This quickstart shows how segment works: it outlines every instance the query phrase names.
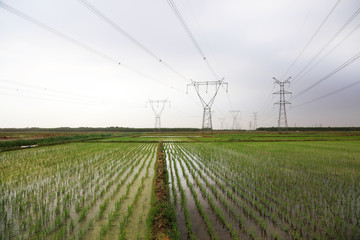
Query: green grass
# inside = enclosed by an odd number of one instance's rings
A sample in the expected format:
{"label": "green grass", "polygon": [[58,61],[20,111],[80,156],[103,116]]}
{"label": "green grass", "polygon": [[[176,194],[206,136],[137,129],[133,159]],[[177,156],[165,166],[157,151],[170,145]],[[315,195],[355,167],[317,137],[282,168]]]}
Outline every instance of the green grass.
{"label": "green grass", "polygon": [[329,132],[318,132],[314,131],[302,132],[270,132],[248,131],[227,132],[223,131],[212,131],[214,132],[182,133],[183,134],[177,133],[135,133],[131,135],[118,136],[109,138],[105,138],[97,141],[112,142],[156,142],[160,141],[169,142],[244,142],[261,141],[259,142],[274,141],[337,141],[356,140],[360,140],[360,132],[353,131],[351,132],[341,132],[337,131]]}
{"label": "green grass", "polygon": [[48,145],[64,143],[71,142],[81,141],[93,139],[103,138],[112,136],[114,134],[106,133],[92,133],[88,134],[83,134],[69,135],[61,136],[63,135],[57,136],[40,138],[28,139],[24,139],[26,138],[14,140],[0,141],[0,150],[18,149],[19,148],[23,146],[40,145]]}

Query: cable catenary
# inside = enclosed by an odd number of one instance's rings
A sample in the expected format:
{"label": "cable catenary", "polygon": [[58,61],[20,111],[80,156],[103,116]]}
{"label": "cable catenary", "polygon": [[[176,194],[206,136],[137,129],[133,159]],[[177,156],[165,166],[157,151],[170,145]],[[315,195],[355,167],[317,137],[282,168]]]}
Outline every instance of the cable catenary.
{"label": "cable catenary", "polygon": [[293,99],[294,99],[302,95],[318,85],[324,81],[328,79],[335,74],[352,63],[360,57],[360,52],[359,52],[353,56],[353,57],[349,59],[344,63],[342,64],[334,70],[328,74],[317,81],[313,84],[306,88],[296,95]]}
{"label": "cable catenary", "polygon": [[288,68],[282,76],[283,79],[291,69],[296,63],[298,60],[303,54],[307,48],[308,48],[310,44],[314,39],[320,31],[321,29],[334,11],[338,5],[341,1],[342,0],[337,0],[337,1],[330,11],[329,12],[321,23],[320,25],[313,34],[305,46],[300,52],[295,59]]}
{"label": "cable catenary", "polygon": [[85,0],[79,0],[82,5],[84,6],[106,23],[120,33],[153,58],[164,65],[167,68],[181,78],[186,81],[190,80],[182,74],[173,67],[168,63],[158,56],[152,51],[134,37],[127,32],[98,9],[96,7]]}
{"label": "cable catenary", "polygon": [[360,12],[360,8],[358,8],[355,12],[340,28],[330,39],[316,54],[297,74],[293,77],[293,80],[295,80],[305,71],[320,54],[336,39],[351,22],[357,17]]}
{"label": "cable catenary", "polygon": [[205,62],[207,66],[211,72],[214,76],[216,80],[219,80],[219,78],[214,69],[210,63],[207,59],[204,53],[187,24],[181,14],[174,2],[171,0],[167,0],[168,4],[184,29],[187,35],[190,39],[200,55]]}

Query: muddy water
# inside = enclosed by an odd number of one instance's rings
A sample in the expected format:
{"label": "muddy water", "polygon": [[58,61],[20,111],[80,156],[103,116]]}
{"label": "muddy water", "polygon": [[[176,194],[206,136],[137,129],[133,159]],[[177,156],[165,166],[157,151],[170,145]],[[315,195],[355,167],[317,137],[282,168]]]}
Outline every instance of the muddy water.
{"label": "muddy water", "polygon": [[[77,235],[81,229],[82,233],[85,235],[86,231],[88,230],[91,232],[96,226],[96,217],[99,211],[100,206],[106,198],[110,198],[108,203],[101,217],[107,216],[110,211],[114,209],[114,204],[117,199],[120,195],[124,193],[123,187],[131,180],[134,174],[131,174],[117,192],[115,192],[117,187],[118,183],[127,176],[130,171],[132,166],[135,167],[134,171],[140,167],[141,161],[138,166],[134,166],[141,155],[136,155],[133,162],[129,166],[127,170],[123,173],[119,180],[110,187],[105,193],[103,197],[98,199],[92,207],[88,211],[86,218],[82,221],[78,223],[78,215],[75,211],[75,207],[72,210],[71,216],[73,214],[77,217],[73,217],[74,224],[74,228],[73,235]],[[94,225],[91,229],[87,229],[90,221],[93,221]]]}
{"label": "muddy water", "polygon": [[[236,217],[229,211],[223,203],[219,200],[209,186],[217,185],[214,179],[208,175],[205,171],[201,170],[204,167],[197,157],[189,152],[184,152],[187,150],[183,149],[186,159],[187,163],[188,162],[190,167],[196,172],[201,172],[202,177],[198,176],[199,183],[207,190],[209,196],[212,197],[215,207],[219,208],[222,212],[225,218],[226,222],[235,228],[236,236],[239,236],[240,239],[244,239],[247,235],[241,231],[238,227],[240,223]],[[240,214],[241,210],[234,206],[231,200],[226,197],[225,193],[220,190],[220,188],[216,188],[219,192],[225,199],[227,205],[236,212],[244,219],[246,217]],[[252,229],[256,229],[256,225],[252,224],[248,224],[247,227]],[[217,220],[220,225],[224,225],[219,219],[217,216]],[[206,179],[207,183],[203,180]]]}
{"label": "muddy water", "polygon": [[148,176],[144,179],[144,187],[133,209],[132,215],[130,217],[127,224],[125,236],[125,239],[145,239],[146,235],[146,219],[151,206],[151,201],[152,183],[155,173],[155,159],[153,159],[151,163],[149,168],[149,172]]}
{"label": "muddy water", "polygon": [[[271,239],[273,234],[276,233],[278,237],[284,239],[288,239],[292,237],[289,234],[281,230],[278,226],[274,225],[272,221],[267,217],[260,217],[260,213],[247,202],[247,200],[241,198],[241,196],[229,189],[232,193],[237,195],[238,199],[235,203],[231,198],[229,198],[223,190],[217,185],[218,187],[217,189],[222,193],[227,202],[229,206],[237,212],[244,220],[244,226],[247,231],[247,236],[251,232],[256,236],[265,239]],[[183,151],[187,151],[187,156],[192,156],[194,161],[200,166],[202,165],[207,171],[211,175],[207,175],[204,171],[202,171],[203,175],[206,179],[215,179],[226,186],[226,181],[220,177],[214,175],[214,173],[210,171],[210,169],[202,163],[200,159],[192,154],[186,150]],[[259,218],[265,220],[267,224],[267,228],[266,232],[262,231],[260,227],[251,216],[247,216],[243,208],[243,204]],[[248,238],[248,236],[244,238]],[[243,238],[242,236],[239,237]]]}
{"label": "muddy water", "polygon": [[[97,239],[99,236],[101,227],[107,224],[110,212],[114,211],[115,207],[115,202],[125,195],[126,191],[126,185],[131,182],[134,177],[134,176],[139,170],[141,166],[143,161],[145,161],[145,159],[143,159],[134,169],[133,173],[131,174],[120,188],[118,192],[116,192],[114,196],[110,199],[100,219],[94,223],[93,227],[87,231],[84,235],[83,239]],[[135,183],[140,181],[139,180],[139,176],[141,178],[140,174],[137,179],[137,181],[136,180],[131,188],[131,189],[135,187],[136,185]],[[126,201],[125,201],[121,204],[121,208],[126,205],[124,205]],[[99,206],[95,209],[99,211]],[[130,167],[127,172],[130,171]],[[142,171],[144,172],[145,167]],[[115,236],[117,236],[117,232]],[[135,192],[137,189],[136,187]],[[127,209],[127,204],[126,207]],[[96,216],[95,214],[94,217]]]}
{"label": "muddy water", "polygon": [[[120,231],[120,224],[123,220],[123,217],[127,215],[128,207],[129,206],[130,206],[134,199],[136,193],[141,185],[141,180],[144,175],[145,177],[146,171],[146,166],[149,160],[150,161],[154,159],[148,159],[144,167],[140,173],[139,174],[137,178],[132,184],[130,188],[129,195],[125,198],[121,204],[119,209],[118,214],[115,218],[109,230],[102,239],[106,239],[111,240],[116,239],[118,235],[119,237]],[[128,225],[127,225],[126,228],[133,227]],[[134,229],[131,229],[130,232],[134,232]],[[152,161],[153,165],[155,161]],[[138,226],[132,226],[136,228]],[[133,207],[133,211],[135,210]]]}
{"label": "muddy water", "polygon": [[[187,173],[183,173],[178,159],[176,159],[176,165],[173,167],[176,167],[178,171],[180,179],[180,182],[186,196],[186,202],[190,217],[190,219],[192,226],[192,231],[196,236],[199,239],[210,239],[210,235],[208,233],[206,225],[199,212],[196,206],[195,201],[191,192],[187,185],[186,180],[184,176]],[[184,233],[179,233],[182,234]]]}
{"label": "muddy water", "polygon": [[[86,215],[86,218],[80,222],[78,221],[79,215],[75,210],[75,206],[74,205],[70,207],[70,212],[69,210],[70,218],[67,222],[65,222],[67,229],[70,229],[70,222],[72,218],[72,220],[74,224],[73,226],[73,230],[68,232],[67,236],[69,239],[72,235],[73,236],[77,235],[80,229],[82,229],[83,233],[89,224],[91,220],[93,222],[99,209],[100,204],[102,203],[102,199],[106,198],[113,193],[115,189],[117,184],[113,184],[104,195],[102,198],[98,198],[98,200],[91,206],[89,208]],[[125,164],[123,159],[119,160],[119,164],[115,159],[115,158],[116,157],[112,158],[110,165],[107,168],[109,171],[112,164],[116,164],[116,165],[115,169],[117,166],[121,166],[125,167],[126,164]],[[107,179],[108,177],[107,175],[102,178],[102,181],[106,179],[109,181],[115,179],[118,173],[119,174],[120,173],[122,169],[119,169],[111,178]],[[54,239],[58,233],[58,231],[47,236],[46,239]],[[130,168],[122,174],[119,180],[120,181],[126,174],[129,170]],[[90,189],[88,189],[88,191],[93,191]],[[89,203],[88,199],[85,201]]]}
{"label": "muddy water", "polygon": [[[180,234],[180,240],[186,240],[188,235],[187,233],[186,222],[185,217],[184,210],[181,204],[181,198],[180,191],[177,185],[177,179],[174,168],[173,163],[173,161],[171,157],[167,157],[167,163],[165,164],[170,165],[171,163],[170,174],[172,174],[173,175],[175,192],[177,199],[175,206],[177,226],[178,230]],[[172,201],[173,202],[174,202],[173,198]],[[171,187],[173,186],[171,185],[170,185]],[[171,191],[172,193],[172,188]]]}
{"label": "muddy water", "polygon": [[[194,185],[198,196],[198,198],[206,213],[214,229],[214,230],[218,237],[222,236],[221,237],[221,239],[231,239],[231,235],[227,229],[221,221],[221,220],[216,214],[212,208],[207,200],[207,196],[204,196],[188,168],[186,164],[185,163],[187,160],[185,156],[182,160],[184,162],[183,165],[186,172],[186,173],[189,177],[190,182]],[[209,195],[213,198],[214,202],[217,207],[221,208],[220,204],[218,202],[215,197],[211,194],[209,189],[207,188],[205,183],[202,180],[200,176],[198,176],[199,183],[205,188]],[[227,222],[228,222],[232,221],[226,216],[226,218]],[[223,213],[226,214],[226,212],[222,210]]]}

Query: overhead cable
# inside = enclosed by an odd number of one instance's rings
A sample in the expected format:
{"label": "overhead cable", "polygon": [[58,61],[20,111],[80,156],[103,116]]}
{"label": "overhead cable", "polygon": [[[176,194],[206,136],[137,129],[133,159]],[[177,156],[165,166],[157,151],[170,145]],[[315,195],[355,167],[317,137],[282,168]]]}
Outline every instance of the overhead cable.
{"label": "overhead cable", "polygon": [[294,99],[302,95],[318,85],[332,76],[344,68],[352,63],[360,57],[360,52],[359,52],[353,56],[353,57],[349,59],[344,63],[342,64],[334,70],[325,76],[320,79],[310,86],[306,88],[296,95],[293,99]]}
{"label": "overhead cable", "polygon": [[6,80],[2,78],[0,78],[0,82],[5,82],[3,83],[14,85],[18,85],[33,89],[35,89],[40,92],[45,93],[50,96],[59,97],[57,96],[63,97],[68,96],[65,98],[71,98],[76,100],[80,100],[78,99],[89,101],[87,100],[98,102],[105,102],[117,104],[122,104],[125,102],[111,99],[97,97],[71,92],[49,88],[21,82]]}
{"label": "overhead cable", "polygon": [[214,76],[216,80],[219,80],[219,78],[214,69],[209,62],[206,57],[198,42],[196,40],[193,34],[182,16],[180,12],[175,4],[172,0],[167,0],[167,1],[173,12],[181,24],[185,31],[188,36],[206,64],[209,69]]}
{"label": "overhead cable", "polygon": [[293,80],[295,80],[305,71],[320,54],[333,42],[348,25],[358,16],[360,12],[360,8],[358,8],[355,12],[340,28],[331,38],[320,50],[305,66],[305,67],[300,70],[293,78]]}
{"label": "overhead cable", "polygon": [[329,93],[319,97],[303,103],[295,106],[292,108],[295,108],[315,102],[336,94],[345,90],[353,87],[359,84],[360,84],[360,81],[356,81],[358,82],[355,82],[351,84],[341,88]]}
{"label": "overhead cable", "polygon": [[282,78],[284,78],[291,69],[302,55],[309,46],[310,44],[319,32],[329,18],[336,8],[341,1],[342,0],[337,0],[337,2],[335,4],[324,19],[321,23],[320,25],[313,34],[305,46],[300,52],[293,62],[292,63],[284,73]]}
{"label": "overhead cable", "polygon": [[26,21],[39,27],[46,31],[51,33],[61,38],[70,42],[75,45],[84,49],[100,57],[117,64],[117,65],[122,67],[128,70],[158,83],[166,86],[171,88],[175,88],[167,84],[148,75],[143,73],[140,71],[136,69],[121,63],[110,56],[103,53],[77,40],[43,23],[36,19],[31,17],[20,11],[12,7],[11,6],[0,1],[0,7],[9,12],[21,18]]}
{"label": "overhead cable", "polygon": [[359,24],[356,26],[339,42],[326,54],[314,64],[304,73],[300,76],[294,81],[293,80],[292,85],[293,87],[295,83],[300,80],[305,76],[312,70],[327,57],[336,49],[346,40],[356,31],[360,28],[360,24]]}
{"label": "overhead cable", "polygon": [[79,0],[82,5],[84,6],[106,23],[124,36],[133,43],[159,62],[161,63],[171,71],[177,75],[181,78],[187,81],[189,81],[189,79],[187,78],[168,63],[166,62],[158,56],[152,51],[134,37],[127,32],[122,28],[103,13],[98,9],[87,1],[85,0]]}

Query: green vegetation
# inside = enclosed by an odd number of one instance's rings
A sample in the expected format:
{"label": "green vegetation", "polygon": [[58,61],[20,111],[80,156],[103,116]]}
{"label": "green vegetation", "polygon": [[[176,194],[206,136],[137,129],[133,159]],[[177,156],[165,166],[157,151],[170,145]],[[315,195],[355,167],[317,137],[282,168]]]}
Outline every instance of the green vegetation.
{"label": "green vegetation", "polygon": [[[120,228],[112,225],[124,212],[128,212],[127,218],[130,218],[132,213],[129,209],[133,209],[138,203],[137,199],[150,198],[150,190],[147,195],[142,193],[147,189],[151,189],[151,184],[154,173],[154,160],[156,148],[156,144],[113,144],[74,143],[59,145],[5,152],[0,154],[0,214],[1,218],[0,231],[2,238],[7,239],[13,236],[20,236],[33,239],[44,238],[70,239],[75,237],[79,239],[91,239],[105,236]],[[148,215],[149,207],[144,209],[144,216]],[[145,237],[145,233],[138,237]],[[130,229],[134,226],[126,226]]]}
{"label": "green vegetation", "polygon": [[[34,143],[43,146],[0,152],[0,239],[192,239],[360,239],[360,132],[295,131],[277,132],[214,131],[204,132],[141,133],[135,132],[81,133],[7,133],[10,138],[0,142],[0,146],[8,149]],[[13,140],[19,137],[31,139]],[[161,230],[159,235],[154,229]]]}
{"label": "green vegetation", "polygon": [[[315,142],[225,143],[194,143],[170,144],[166,145],[169,150],[177,156],[179,164],[175,166],[173,177],[185,188],[189,188],[187,199],[193,198],[208,228],[209,235],[215,239],[212,233],[218,222],[209,220],[208,215],[216,214],[233,239],[242,238],[269,238],[273,237],[286,239],[290,238],[295,239],[306,238],[357,239],[360,235],[360,207],[359,203],[360,189],[360,143],[357,141],[325,142]],[[213,212],[206,212],[197,204],[199,195],[194,189],[199,189],[201,194],[205,197]],[[176,171],[180,165],[181,171],[191,173],[183,175],[187,183],[181,183]],[[189,176],[193,179],[190,183]],[[181,193],[185,191],[180,188]]]}
{"label": "green vegetation", "polygon": [[4,141],[0,141],[0,150],[19,149],[17,148],[26,147],[41,145],[48,145],[79,141],[109,137],[113,135],[109,133],[92,133],[90,134],[84,134],[68,135],[64,135],[49,137],[42,137],[31,139],[10,140]]}
{"label": "green vegetation", "polygon": [[178,234],[176,224],[176,217],[173,205],[170,201],[169,195],[170,193],[168,184],[169,178],[167,170],[166,165],[162,142],[159,142],[157,157],[156,168],[156,172],[153,187],[151,201],[151,206],[150,211],[148,217],[148,222],[151,228],[150,239],[167,239],[171,236],[171,239],[178,239]]}
{"label": "green vegetation", "polygon": [[167,142],[254,142],[287,141],[333,141],[360,140],[360,131],[342,132],[315,131],[287,132],[270,132],[262,131],[264,132],[244,131],[212,131],[214,132],[190,133],[134,133],[130,135],[115,136],[115,137],[101,139],[95,141],[116,142],[156,142],[160,141]]}

